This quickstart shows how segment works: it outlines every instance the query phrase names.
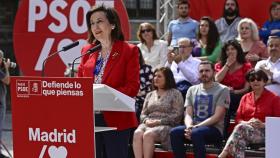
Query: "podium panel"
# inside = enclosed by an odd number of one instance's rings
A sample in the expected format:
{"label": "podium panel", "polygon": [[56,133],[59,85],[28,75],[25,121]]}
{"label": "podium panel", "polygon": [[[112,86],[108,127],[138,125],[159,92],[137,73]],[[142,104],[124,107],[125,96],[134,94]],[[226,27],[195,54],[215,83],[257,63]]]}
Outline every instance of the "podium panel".
{"label": "podium panel", "polygon": [[11,82],[11,98],[12,110],[13,132],[13,141],[14,157],[17,158],[67,158],[75,158],[79,157],[94,158],[94,132],[92,88],[92,78],[52,78],[30,77],[12,77]]}
{"label": "podium panel", "polygon": [[266,158],[278,158],[279,156],[279,149],[280,143],[279,139],[280,125],[280,118],[278,117],[266,117],[266,126],[265,137],[266,135],[265,142],[266,154]]}

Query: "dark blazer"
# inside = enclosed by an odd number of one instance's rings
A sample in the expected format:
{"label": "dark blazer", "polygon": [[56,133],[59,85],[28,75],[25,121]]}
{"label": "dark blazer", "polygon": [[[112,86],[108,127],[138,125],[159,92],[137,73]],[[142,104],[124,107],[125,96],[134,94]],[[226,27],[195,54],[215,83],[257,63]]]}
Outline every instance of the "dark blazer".
{"label": "dark blazer", "polygon": [[[107,64],[105,68],[102,80],[102,84],[105,84],[131,97],[135,97],[137,94],[140,86],[139,75],[139,55],[138,49],[135,45],[129,44],[123,41],[115,41],[112,48]],[[112,127],[117,127],[117,131],[139,126],[137,121],[135,112],[103,112],[104,116],[107,126]],[[98,53],[97,52],[83,57],[80,64],[78,68],[78,77],[93,77],[94,79],[93,70],[95,69],[96,61],[98,57]],[[88,49],[92,48],[95,45],[91,44],[87,44],[82,49],[82,54],[86,53]]]}

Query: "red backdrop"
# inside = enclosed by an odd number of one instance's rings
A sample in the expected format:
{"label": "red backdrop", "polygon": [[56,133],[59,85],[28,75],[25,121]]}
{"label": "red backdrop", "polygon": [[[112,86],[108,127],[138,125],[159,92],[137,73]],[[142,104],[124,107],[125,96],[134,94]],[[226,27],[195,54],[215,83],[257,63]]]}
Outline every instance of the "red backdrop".
{"label": "red backdrop", "polygon": [[[275,0],[238,0],[240,11],[241,17],[247,17],[251,18],[257,23],[260,28],[269,17],[269,8],[270,4]],[[190,0],[191,7],[191,11],[190,14],[192,18],[199,20],[201,16],[206,16],[204,15],[210,16],[214,19],[216,19],[222,16],[223,12],[224,0]]]}

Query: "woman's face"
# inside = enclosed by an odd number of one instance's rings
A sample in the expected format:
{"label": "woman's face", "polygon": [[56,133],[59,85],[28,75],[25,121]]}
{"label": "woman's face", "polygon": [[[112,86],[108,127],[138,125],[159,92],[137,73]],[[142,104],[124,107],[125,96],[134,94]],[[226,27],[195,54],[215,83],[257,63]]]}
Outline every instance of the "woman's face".
{"label": "woman's face", "polygon": [[248,39],[252,38],[252,31],[251,27],[249,23],[244,22],[244,24],[243,22],[240,26],[240,35],[242,39]]}
{"label": "woman's face", "polygon": [[229,45],[226,50],[226,53],[228,57],[231,56],[236,59],[237,55],[237,50],[234,46],[230,45]]}
{"label": "woman's face", "polygon": [[104,12],[100,11],[93,13],[90,18],[91,26],[91,30],[94,36],[97,40],[101,42],[104,41],[109,40],[111,39],[111,35],[112,29],[116,29],[114,28],[115,26],[111,24],[110,24]]}
{"label": "woman's face", "polygon": [[152,29],[144,25],[145,26],[141,26],[141,30],[140,31],[142,38],[146,41],[154,40],[153,39],[153,34]]}
{"label": "woman's face", "polygon": [[253,91],[258,91],[264,89],[264,87],[266,83],[265,84],[264,80],[257,76],[251,76],[249,79],[249,83],[251,88],[252,88]]}
{"label": "woman's face", "polygon": [[271,9],[271,15],[274,21],[277,20],[279,20],[280,18],[280,5],[279,5],[275,6],[275,7]]}
{"label": "woman's face", "polygon": [[159,89],[163,89],[165,85],[165,78],[162,72],[163,71],[158,71],[155,73],[154,80],[154,86],[158,87]]}
{"label": "woman's face", "polygon": [[200,23],[199,27],[201,35],[203,36],[207,36],[209,31],[209,25],[208,21],[204,20],[201,20]]}

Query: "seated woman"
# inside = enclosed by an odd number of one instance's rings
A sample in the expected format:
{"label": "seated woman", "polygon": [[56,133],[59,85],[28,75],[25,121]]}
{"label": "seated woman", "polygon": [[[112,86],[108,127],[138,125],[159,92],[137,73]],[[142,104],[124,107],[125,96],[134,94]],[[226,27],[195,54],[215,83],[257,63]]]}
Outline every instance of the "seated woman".
{"label": "seated woman", "polygon": [[244,53],[246,60],[251,63],[252,67],[253,67],[256,65],[257,61],[262,60],[268,58],[268,54],[266,46],[259,38],[259,34],[258,29],[256,24],[252,19],[248,18],[244,18],[239,22],[238,26],[237,31],[238,29],[238,35],[237,39],[240,43]]}
{"label": "seated woman", "polygon": [[174,78],[172,72],[169,68],[161,67],[163,68],[156,69],[154,74],[153,85],[155,90],[147,94],[143,107],[143,109],[140,117],[142,122],[136,130],[134,134],[133,143],[133,147],[135,158],[152,158],[154,150],[154,142],[160,142],[165,150],[170,148],[170,141],[169,132],[172,127],[179,125],[183,117],[183,98],[180,92],[176,90],[176,86]]}
{"label": "seated woman", "polygon": [[227,42],[223,45],[220,62],[215,65],[215,71],[217,72],[215,76],[215,80],[229,87],[231,91],[230,92],[231,101],[229,111],[231,116],[232,115],[236,112],[239,104],[239,102],[244,93],[248,91],[249,89],[249,85],[247,81],[246,83],[245,77],[246,73],[252,68],[250,63],[245,60],[244,54],[240,45],[237,40],[231,40]]}
{"label": "seated woman", "polygon": [[222,152],[218,157],[221,158],[225,158],[230,155],[236,158],[245,158],[245,150],[248,143],[265,143],[265,117],[280,117],[280,102],[279,98],[273,93],[265,89],[264,87],[268,80],[268,78],[265,72],[261,70],[252,70],[246,75],[246,79],[249,83],[252,91],[243,96],[241,100],[240,105],[237,112],[236,120],[237,124],[227,142]]}
{"label": "seated woman", "polygon": [[160,67],[164,66],[167,60],[167,53],[168,51],[167,42],[162,40],[159,40],[157,35],[156,32],[155,28],[152,24],[148,23],[141,23],[137,32],[138,39],[142,42],[137,45],[139,47],[141,51],[145,61],[145,63],[152,66],[153,70]]}
{"label": "seated woman", "polygon": [[271,3],[269,10],[269,15],[270,15],[269,19],[265,22],[263,26],[260,30],[259,32],[261,37],[265,44],[267,44],[267,39],[268,41],[269,36],[276,36],[280,37],[280,16],[279,12],[280,8],[280,3],[279,1],[275,1]]}
{"label": "seated woman", "polygon": [[216,63],[220,55],[221,50],[222,46],[217,28],[213,20],[209,17],[205,16],[200,19],[200,22],[198,32],[196,45],[194,49],[193,50],[193,56],[198,58],[203,61],[204,60],[208,60],[212,62],[212,63]]}

